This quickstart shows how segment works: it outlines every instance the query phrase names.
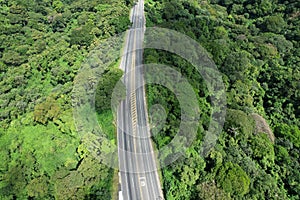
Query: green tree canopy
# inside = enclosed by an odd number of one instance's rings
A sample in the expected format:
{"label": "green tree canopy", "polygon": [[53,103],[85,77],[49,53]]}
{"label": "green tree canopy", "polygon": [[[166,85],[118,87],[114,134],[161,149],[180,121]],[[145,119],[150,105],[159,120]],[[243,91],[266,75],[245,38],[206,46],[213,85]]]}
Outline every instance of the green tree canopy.
{"label": "green tree canopy", "polygon": [[249,190],[250,183],[250,179],[248,176],[240,166],[236,164],[230,162],[226,162],[220,169],[216,177],[217,181],[217,185],[223,188],[223,190],[233,195],[240,197],[244,196]]}

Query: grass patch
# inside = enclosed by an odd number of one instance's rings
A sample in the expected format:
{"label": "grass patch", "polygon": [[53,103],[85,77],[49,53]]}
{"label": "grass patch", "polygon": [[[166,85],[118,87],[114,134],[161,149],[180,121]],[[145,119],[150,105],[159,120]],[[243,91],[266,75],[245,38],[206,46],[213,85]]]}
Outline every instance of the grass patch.
{"label": "grass patch", "polygon": [[119,193],[119,179],[118,170],[114,170],[114,174],[112,182],[111,195],[112,193],[112,200],[118,200],[119,195],[118,191]]}

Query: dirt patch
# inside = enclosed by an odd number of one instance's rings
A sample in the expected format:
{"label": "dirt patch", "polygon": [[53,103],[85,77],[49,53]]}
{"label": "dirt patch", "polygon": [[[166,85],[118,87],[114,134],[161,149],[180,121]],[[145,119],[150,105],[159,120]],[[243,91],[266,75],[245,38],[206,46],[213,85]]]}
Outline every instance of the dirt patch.
{"label": "dirt patch", "polygon": [[271,129],[265,119],[261,116],[255,113],[252,113],[251,115],[253,118],[255,122],[255,131],[256,135],[258,133],[263,133],[267,134],[270,140],[270,141],[274,143],[275,139],[275,137]]}

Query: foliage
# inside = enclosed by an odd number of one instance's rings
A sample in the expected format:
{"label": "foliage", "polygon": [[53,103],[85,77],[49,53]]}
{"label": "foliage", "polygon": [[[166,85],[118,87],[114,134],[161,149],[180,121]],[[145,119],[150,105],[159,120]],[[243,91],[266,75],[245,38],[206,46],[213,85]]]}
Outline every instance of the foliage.
{"label": "foliage", "polygon": [[281,33],[286,26],[286,24],[284,20],[281,16],[270,16],[266,18],[263,24],[265,27],[266,31],[277,33]]}
{"label": "foliage", "polygon": [[231,198],[229,194],[227,194],[221,189],[217,187],[215,182],[210,182],[212,183],[206,182],[203,183],[197,186],[199,193],[198,195],[200,200],[230,200]]}
{"label": "foliage", "polygon": [[[128,0],[117,1],[95,0],[91,1],[77,0],[55,0],[27,1],[14,0],[10,1],[0,1],[0,115],[0,199],[111,199],[112,178],[113,172],[90,155],[86,148],[82,144],[75,128],[72,110],[72,100],[71,93],[74,79],[89,51],[96,47],[102,40],[112,35],[125,31],[130,24],[129,19],[129,10],[134,1]],[[112,115],[105,115],[105,128],[111,128],[110,134],[114,133],[112,121]]]}
{"label": "foliage", "polygon": [[221,168],[218,172],[217,175],[216,180],[217,178],[217,184],[223,188],[228,193],[238,197],[242,197],[243,196],[249,191],[250,179],[240,166],[232,163],[230,162],[226,162]]}
{"label": "foliage", "polygon": [[42,103],[35,106],[34,113],[34,120],[43,124],[44,124],[50,120],[55,120],[56,118],[59,114],[60,109],[59,106],[52,97],[48,97],[45,102],[42,102]]}
{"label": "foliage", "polygon": [[275,129],[276,136],[279,137],[287,139],[293,143],[296,147],[300,148],[300,131],[298,127],[293,125],[282,124],[278,124]]}
{"label": "foliage", "polygon": [[235,137],[240,135],[243,135],[239,137],[246,138],[247,138],[254,133],[254,129],[255,125],[253,118],[242,111],[238,110],[236,110],[228,109],[226,113],[226,121],[224,125],[224,129],[229,133],[230,133]]}
{"label": "foliage", "polygon": [[123,71],[117,68],[112,68],[107,72],[103,74],[98,82],[98,83],[95,96],[95,107],[96,111],[100,113],[103,111],[105,111],[111,109],[111,99],[113,91],[115,87],[115,86],[122,76],[123,75]]}
{"label": "foliage", "polygon": [[[179,181],[181,176],[186,173],[186,162],[194,159],[188,156],[163,170],[164,193],[167,199],[293,199],[299,199],[300,188],[299,159],[299,135],[300,117],[299,106],[300,88],[299,63],[300,59],[299,32],[299,3],[295,1],[249,0],[240,1],[224,0],[200,1],[184,0],[180,1],[170,0],[147,0],[145,6],[147,26],[156,26],[176,30],[194,39],[207,50],[219,69],[223,74],[223,78],[226,88],[228,108],[224,128],[215,146],[204,159],[205,164],[195,168],[199,173],[194,186],[189,187],[189,180]],[[203,80],[190,64],[184,60],[170,53],[152,49],[146,49],[144,55],[145,63],[159,63],[172,66],[186,77],[194,88],[202,112],[199,121],[200,126],[197,139],[189,149],[200,149],[204,132],[210,120],[210,106],[209,95]],[[172,93],[165,88],[155,85],[151,85],[147,87],[148,107],[160,102],[165,109],[167,116],[166,123],[154,137],[155,144],[160,148],[169,143],[176,133],[179,105]]]}
{"label": "foliage", "polygon": [[266,134],[258,134],[258,135],[251,138],[250,140],[250,144],[252,148],[252,153],[253,153],[252,157],[254,157],[264,168],[268,167],[272,167],[274,164],[274,156],[275,156],[273,144],[270,141]]}

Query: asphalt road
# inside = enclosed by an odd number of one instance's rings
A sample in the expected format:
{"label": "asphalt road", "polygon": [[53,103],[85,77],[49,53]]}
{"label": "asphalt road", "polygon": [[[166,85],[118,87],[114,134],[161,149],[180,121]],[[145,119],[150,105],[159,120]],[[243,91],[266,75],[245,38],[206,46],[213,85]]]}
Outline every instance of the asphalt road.
{"label": "asphalt road", "polygon": [[158,174],[156,161],[151,142],[145,98],[145,89],[143,85],[144,80],[143,73],[143,68],[142,64],[143,60],[143,54],[142,47],[145,28],[144,5],[144,0],[140,0],[134,7],[131,14],[132,28],[128,31],[127,38],[121,63],[120,68],[124,70],[126,75],[123,81],[126,86],[127,97],[121,103],[118,109],[117,118],[118,130],[119,164],[119,168],[121,179],[121,185],[122,195],[124,200],[158,200],[163,199],[163,196]]}

